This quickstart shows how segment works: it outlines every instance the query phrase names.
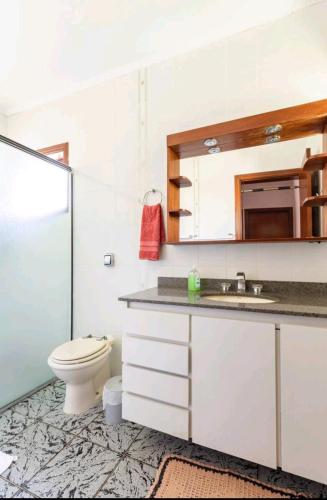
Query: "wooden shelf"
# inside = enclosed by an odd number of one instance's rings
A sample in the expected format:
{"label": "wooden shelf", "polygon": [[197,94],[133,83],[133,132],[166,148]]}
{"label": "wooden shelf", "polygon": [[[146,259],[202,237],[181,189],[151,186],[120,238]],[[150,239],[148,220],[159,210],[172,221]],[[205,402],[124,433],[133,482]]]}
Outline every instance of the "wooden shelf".
{"label": "wooden shelf", "polygon": [[327,204],[327,195],[318,195],[316,196],[307,197],[303,203],[303,207],[318,207],[323,206]]}
{"label": "wooden shelf", "polygon": [[319,170],[323,170],[327,164],[327,153],[322,153],[324,154],[319,154],[310,156],[306,159],[303,165],[303,170],[308,171],[310,172]]}
{"label": "wooden shelf", "polygon": [[192,214],[189,210],[185,209],[179,209],[175,210],[171,210],[169,211],[169,215],[173,217],[178,217],[191,216]]}
{"label": "wooden shelf", "polygon": [[176,176],[178,177],[173,177],[169,178],[169,181],[173,183],[176,187],[181,188],[190,187],[192,186],[192,182],[187,177],[183,176]]}

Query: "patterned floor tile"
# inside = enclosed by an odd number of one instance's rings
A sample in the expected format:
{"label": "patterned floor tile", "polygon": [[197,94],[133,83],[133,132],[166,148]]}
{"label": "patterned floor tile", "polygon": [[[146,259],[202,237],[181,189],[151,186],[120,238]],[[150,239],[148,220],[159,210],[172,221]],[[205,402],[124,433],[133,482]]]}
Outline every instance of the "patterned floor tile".
{"label": "patterned floor tile", "polygon": [[147,465],[127,457],[120,462],[118,466],[100,492],[97,496],[97,498],[145,498],[156,476],[156,468]]}
{"label": "patterned floor tile", "polygon": [[63,390],[67,389],[66,388],[66,384],[62,381],[58,379],[54,381],[52,385],[57,388],[59,388]]}
{"label": "patterned floor tile", "polygon": [[260,480],[282,488],[289,488],[296,491],[300,493],[304,493],[315,498],[322,497],[324,485],[318,483],[278,470],[271,469],[261,466],[259,466],[258,476]]}
{"label": "patterned floor tile", "polygon": [[62,405],[51,411],[42,419],[44,422],[64,431],[77,435],[97,417],[102,411],[102,406],[100,405],[97,406],[80,415],[68,415],[64,414]]}
{"label": "patterned floor tile", "polygon": [[64,391],[60,388],[50,385],[15,406],[14,410],[22,415],[27,417],[36,419],[44,416],[59,405],[63,404],[65,397]]}
{"label": "patterned floor tile", "polygon": [[22,432],[30,425],[34,422],[34,421],[19,414],[12,409],[11,409],[0,415],[0,443],[4,443],[16,435]]}
{"label": "patterned floor tile", "polygon": [[28,492],[22,490],[18,490],[14,495],[12,498],[17,499],[29,499],[38,498],[32,495],[33,494],[27,493]]}
{"label": "patterned floor tile", "polygon": [[17,486],[14,486],[9,483],[3,479],[0,478],[0,498],[12,498],[15,493],[17,493],[18,489]]}
{"label": "patterned floor tile", "polygon": [[122,453],[126,451],[143,428],[135,424],[128,422],[113,426],[105,423],[104,416],[101,414],[83,430],[79,437],[83,438],[94,443],[105,447],[118,453]]}
{"label": "patterned floor tile", "polygon": [[105,424],[102,409],[100,405],[79,416],[68,416],[63,413],[63,403],[65,395],[65,385],[60,381],[56,381],[0,416],[0,439],[1,451],[18,456],[18,460],[0,478],[0,498],[35,498],[39,496],[47,498],[84,498],[96,495],[100,498],[138,498],[145,497],[155,476],[156,470],[164,456],[171,453],[220,466],[264,481],[271,484],[301,492],[313,497],[327,498],[327,486],[322,485],[284,472],[273,470],[193,444],[172,437],[167,435],[126,422],[118,426],[109,426]]}
{"label": "patterned floor tile", "polygon": [[191,459],[207,463],[212,464],[221,468],[230,469],[234,471],[254,478],[258,478],[258,468],[257,464],[243,460],[240,458],[235,457],[222,453],[194,444],[192,447]]}
{"label": "patterned floor tile", "polygon": [[192,450],[192,445],[187,442],[150,429],[145,428],[136,439],[128,452],[131,457],[154,467],[158,467],[163,457],[167,454],[172,454],[182,455],[186,457],[190,457]]}
{"label": "patterned floor tile", "polygon": [[1,447],[1,451],[18,457],[18,460],[12,464],[10,468],[3,474],[3,477],[20,486],[31,479],[34,475],[58,453],[65,447],[67,443],[71,440],[72,436],[45,424],[40,422],[34,424],[23,433],[13,438]]}
{"label": "patterned floor tile", "polygon": [[73,442],[60,453],[38,474],[28,483],[27,487],[29,491],[43,498],[89,498],[95,495],[107,479],[109,474],[116,466],[120,459],[119,455],[96,445],[77,438],[75,438]]}

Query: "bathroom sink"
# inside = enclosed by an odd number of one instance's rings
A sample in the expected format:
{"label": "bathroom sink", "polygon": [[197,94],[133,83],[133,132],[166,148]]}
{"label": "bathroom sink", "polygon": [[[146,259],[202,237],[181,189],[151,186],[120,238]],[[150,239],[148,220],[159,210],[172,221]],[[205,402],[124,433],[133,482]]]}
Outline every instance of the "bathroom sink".
{"label": "bathroom sink", "polygon": [[254,296],[238,295],[223,295],[219,294],[221,295],[208,295],[203,297],[207,299],[218,302],[233,303],[256,304],[264,304],[273,303],[277,301],[277,300],[266,298]]}

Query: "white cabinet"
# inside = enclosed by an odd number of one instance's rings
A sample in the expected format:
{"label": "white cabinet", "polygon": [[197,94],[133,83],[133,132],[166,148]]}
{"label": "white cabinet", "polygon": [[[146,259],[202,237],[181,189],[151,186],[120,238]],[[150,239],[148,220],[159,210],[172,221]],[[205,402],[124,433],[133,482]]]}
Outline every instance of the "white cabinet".
{"label": "white cabinet", "polygon": [[320,328],[309,326],[281,325],[281,400],[282,468],[287,471],[320,482],[327,483],[327,469],[326,465],[327,447],[327,328]]}
{"label": "white cabinet", "polygon": [[[244,313],[239,313],[236,318],[221,311],[203,313],[196,308],[174,311],[173,306],[170,311],[127,309],[123,347],[123,418],[186,440],[191,437],[194,443],[273,468],[281,466],[282,470],[327,484],[326,458],[327,454],[327,328],[323,321],[290,317]],[[275,328],[280,324],[280,340]]]}
{"label": "white cabinet", "polygon": [[276,436],[276,390],[275,325],[262,323],[192,316],[192,438],[195,443],[271,467],[277,467]]}

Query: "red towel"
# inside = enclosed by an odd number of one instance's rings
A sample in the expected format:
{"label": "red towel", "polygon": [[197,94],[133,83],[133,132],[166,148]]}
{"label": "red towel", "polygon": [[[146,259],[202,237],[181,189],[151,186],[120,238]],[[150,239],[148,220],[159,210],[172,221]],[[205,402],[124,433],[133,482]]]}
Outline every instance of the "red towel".
{"label": "red towel", "polygon": [[160,256],[160,244],[165,241],[165,232],[161,204],[148,206],[147,204],[143,207],[141,231],[139,258],[143,260],[159,260]]}

